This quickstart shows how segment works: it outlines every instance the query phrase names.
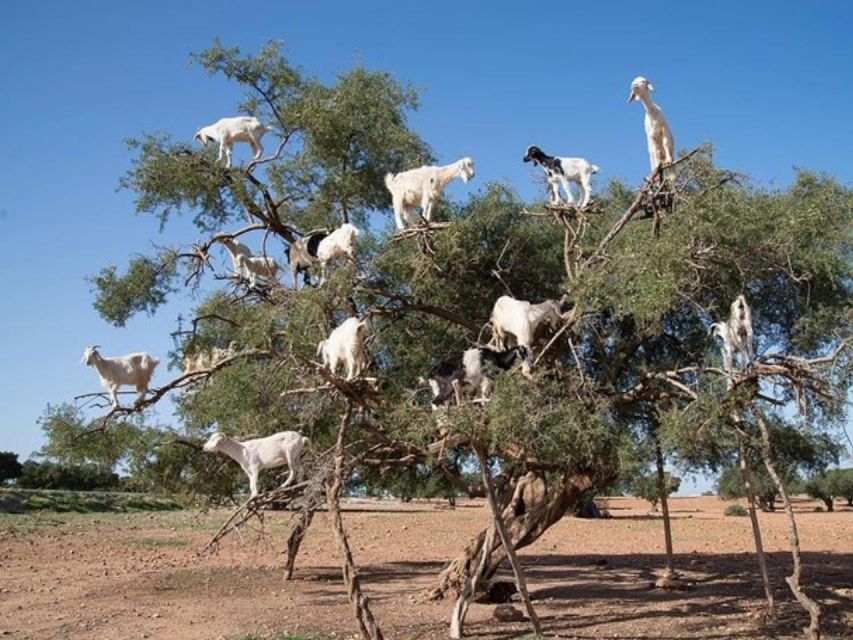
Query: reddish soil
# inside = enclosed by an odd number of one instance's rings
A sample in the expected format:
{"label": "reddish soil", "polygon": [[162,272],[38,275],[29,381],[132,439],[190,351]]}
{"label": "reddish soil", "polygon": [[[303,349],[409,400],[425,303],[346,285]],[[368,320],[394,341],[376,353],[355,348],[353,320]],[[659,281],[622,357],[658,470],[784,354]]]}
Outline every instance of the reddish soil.
{"label": "reddish soil", "polygon": [[[341,581],[335,544],[326,517],[317,517],[307,535],[292,582],[283,582],[281,573],[283,534],[290,514],[269,513],[263,540],[255,530],[225,540],[218,555],[199,559],[195,556],[227,515],[224,510],[202,514],[187,512],[147,514],[0,516],[0,636],[24,640],[213,639],[295,632],[354,637],[356,629]],[[762,622],[763,598],[747,517],[723,517],[724,503],[715,498],[674,498],[672,508],[677,567],[693,587],[684,592],[663,592],[649,588],[664,561],[662,527],[658,514],[649,514],[648,505],[626,497],[600,501],[614,518],[598,520],[564,519],[534,545],[521,551],[532,595],[548,636],[564,638],[800,638],[807,619],[783,582],[791,566],[784,513],[762,514],[761,518],[780,617],[772,626]],[[453,512],[436,503],[350,502],[344,515],[365,588],[388,638],[445,638],[452,602],[426,602],[423,597],[445,562],[488,520],[484,503],[463,501]],[[806,567],[804,577],[808,592],[822,604],[826,638],[853,638],[853,510],[841,507],[836,513],[815,512],[816,503],[803,500],[796,504]],[[530,632],[525,623],[500,623],[490,619],[495,605],[473,604],[465,631],[473,638],[493,639],[518,636]]]}

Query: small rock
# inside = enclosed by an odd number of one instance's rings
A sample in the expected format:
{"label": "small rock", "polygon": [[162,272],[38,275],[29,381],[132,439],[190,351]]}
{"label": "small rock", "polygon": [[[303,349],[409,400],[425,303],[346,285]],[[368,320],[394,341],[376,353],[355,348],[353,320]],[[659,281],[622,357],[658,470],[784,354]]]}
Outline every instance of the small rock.
{"label": "small rock", "polygon": [[496,621],[505,623],[512,622],[520,622],[525,620],[525,616],[517,609],[511,605],[497,605],[493,612],[493,617]]}

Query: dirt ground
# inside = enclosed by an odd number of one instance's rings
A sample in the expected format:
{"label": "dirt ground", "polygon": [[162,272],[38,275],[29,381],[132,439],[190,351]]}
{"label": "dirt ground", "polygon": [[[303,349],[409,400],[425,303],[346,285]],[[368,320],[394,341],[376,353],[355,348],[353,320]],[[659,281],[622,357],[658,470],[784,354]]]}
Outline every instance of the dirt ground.
{"label": "dirt ground", "polygon": [[[318,516],[306,537],[293,580],[284,583],[280,567],[287,513],[268,514],[263,539],[253,530],[225,540],[217,556],[199,559],[196,555],[227,515],[226,510],[206,513],[3,515],[0,519],[0,636],[24,640],[221,639],[260,634],[320,632],[337,637],[354,637],[356,629],[341,581],[336,550],[327,518]],[[649,513],[648,504],[624,497],[598,501],[614,517],[600,520],[564,519],[534,545],[520,552],[535,604],[548,636],[564,638],[799,638],[807,619],[782,581],[791,568],[784,513],[760,516],[781,618],[772,626],[761,624],[762,595],[747,517],[723,517],[725,503],[713,497],[672,499],[677,566],[693,586],[686,592],[661,592],[649,588],[663,562],[662,524],[658,515]],[[439,503],[349,502],[344,515],[365,587],[388,639],[445,638],[452,602],[426,602],[423,596],[446,561],[487,521],[487,508],[479,501],[464,501],[452,512]],[[836,513],[815,512],[816,503],[803,500],[796,502],[809,591],[824,607],[826,638],[853,638],[853,510],[842,507]],[[465,630],[472,638],[493,639],[522,636],[530,631],[525,623],[500,623],[490,619],[495,605],[473,604]]]}

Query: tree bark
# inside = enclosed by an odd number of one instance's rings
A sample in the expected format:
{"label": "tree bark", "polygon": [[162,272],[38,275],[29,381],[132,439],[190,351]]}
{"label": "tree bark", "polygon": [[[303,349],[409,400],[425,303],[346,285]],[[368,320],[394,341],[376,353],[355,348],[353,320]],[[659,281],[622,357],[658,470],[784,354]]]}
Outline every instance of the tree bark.
{"label": "tree bark", "polygon": [[789,537],[793,562],[793,570],[791,575],[787,577],[786,581],[795,597],[810,616],[810,625],[803,630],[809,640],[820,640],[820,607],[803,592],[800,586],[800,582],[802,566],[798,533],[796,522],[786,487],[778,473],[773,462],[771,441],[768,427],[760,411],[753,407],[752,411],[761,432],[762,450],[764,464],[780,495],[789,523]]}
{"label": "tree bark", "polygon": [[453,640],[460,640],[462,636],[464,623],[470,603],[473,599],[486,570],[487,562],[490,554],[485,550],[491,548],[496,537],[496,529],[492,524],[485,533],[485,543],[481,549],[480,558],[476,569],[458,596],[451,616],[449,636]]}
{"label": "tree bark", "polygon": [[668,490],[665,473],[664,459],[655,424],[655,430],[653,434],[655,451],[658,485],[663,521],[665,542],[666,560],[666,570],[663,578],[671,579],[676,576],[674,565],[672,536],[668,505]]}
{"label": "tree bark", "polygon": [[306,532],[312,521],[315,513],[313,506],[306,506],[299,514],[297,520],[292,527],[287,541],[284,580],[290,580],[292,577],[295,561]]}
{"label": "tree bark", "polygon": [[336,444],[334,474],[332,481],[327,490],[327,502],[332,521],[332,528],[338,544],[342,562],[342,574],[363,640],[384,640],[383,633],[375,620],[369,607],[369,601],[362,591],[358,575],[340,512],[340,498],[344,484],[344,446],[346,431],[350,421],[352,409],[350,404],[341,424]]}
{"label": "tree bark", "polygon": [[[496,501],[502,510],[502,520],[513,546],[517,550],[532,544],[549,528],[574,507],[595,484],[591,475],[583,473],[564,473],[558,483],[549,485],[541,473],[529,472],[517,480],[514,487]],[[452,560],[439,576],[436,584],[427,595],[433,599],[458,597],[471,579],[474,568],[492,525],[488,525],[471,540],[457,557]],[[506,556],[505,551],[496,537],[486,545],[488,552],[482,578],[490,579]]]}
{"label": "tree bark", "polygon": [[486,496],[492,514],[492,518],[503,548],[511,565],[515,579],[518,592],[527,611],[536,635],[541,635],[541,626],[537,615],[530,599],[527,588],[525,575],[515,552],[514,546],[504,525],[501,512],[496,500],[490,472],[485,454],[475,446],[476,453],[480,463],[483,482],[486,489]]}
{"label": "tree bark", "polygon": [[[760,525],[757,515],[755,494],[751,482],[748,466],[746,446],[742,437],[739,433],[737,437],[739,453],[739,465],[744,484],[745,491],[748,503],[748,508],[758,561],[768,606],[768,613],[770,617],[775,619],[776,615],[775,601],[766,563],[766,555],[764,550]],[[740,424],[740,417],[733,413],[733,418],[736,424]]]}

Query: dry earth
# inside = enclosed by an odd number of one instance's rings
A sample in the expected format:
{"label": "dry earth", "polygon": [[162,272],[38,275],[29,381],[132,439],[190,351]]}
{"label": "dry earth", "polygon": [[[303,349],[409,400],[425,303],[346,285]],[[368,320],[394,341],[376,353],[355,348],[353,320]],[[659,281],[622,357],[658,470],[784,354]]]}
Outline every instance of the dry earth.
{"label": "dry earth", "polygon": [[[356,630],[341,582],[335,546],[326,517],[316,519],[306,538],[293,581],[283,583],[280,569],[283,534],[289,515],[275,512],[266,518],[264,540],[254,530],[226,540],[217,556],[198,559],[196,554],[228,514],[224,510],[208,513],[3,515],[0,519],[0,636],[24,640],[213,639],[292,632],[316,632],[350,638]],[[535,602],[548,636],[566,638],[799,638],[806,619],[782,580],[790,570],[784,514],[761,514],[781,619],[773,626],[762,625],[762,590],[751,545],[748,517],[723,517],[724,501],[707,498],[674,498],[674,534],[678,566],[694,588],[684,592],[659,592],[649,588],[663,562],[661,521],[644,503],[624,497],[600,501],[614,517],[603,521],[566,518],[521,555]],[[452,512],[435,503],[348,502],[345,517],[366,589],[388,638],[445,638],[452,603],[424,601],[423,596],[443,564],[487,521],[487,510],[481,502],[463,502]],[[835,513],[815,512],[816,503],[801,500],[796,504],[810,592],[824,606],[827,638],[853,638],[853,509],[841,508]],[[494,605],[474,604],[465,630],[474,638],[493,639],[520,636],[530,631],[524,623],[500,623],[490,620]]]}

